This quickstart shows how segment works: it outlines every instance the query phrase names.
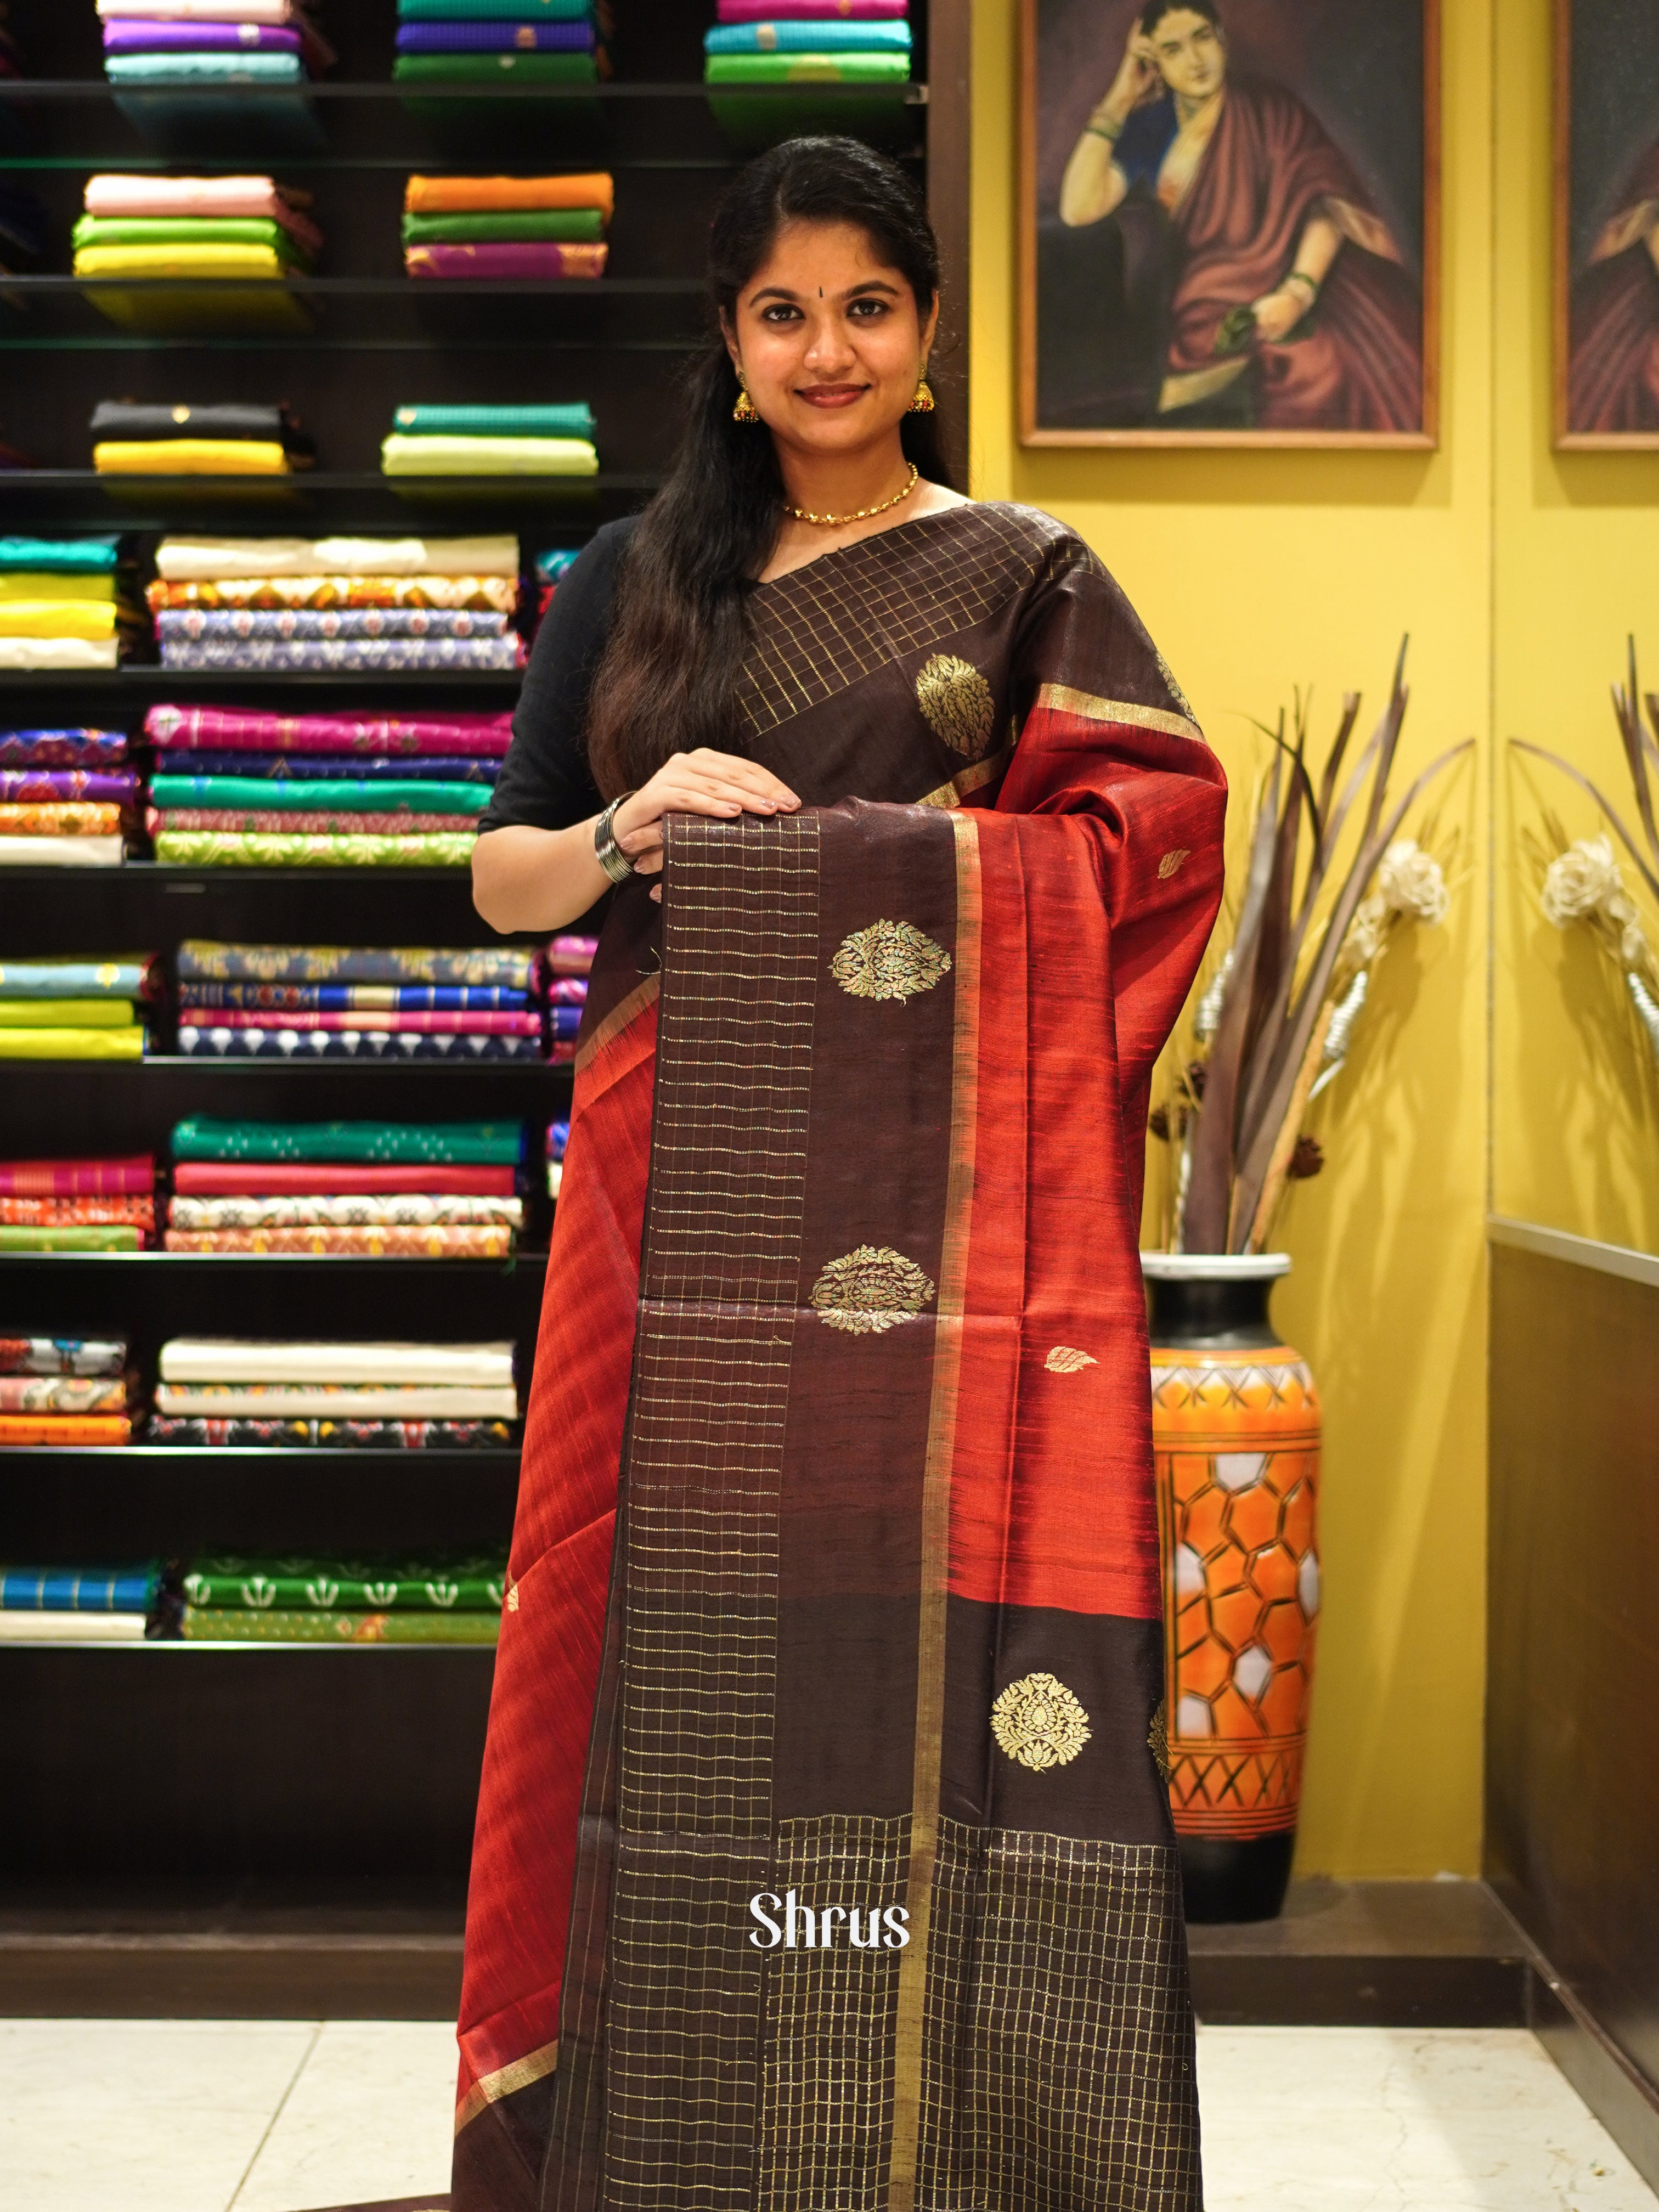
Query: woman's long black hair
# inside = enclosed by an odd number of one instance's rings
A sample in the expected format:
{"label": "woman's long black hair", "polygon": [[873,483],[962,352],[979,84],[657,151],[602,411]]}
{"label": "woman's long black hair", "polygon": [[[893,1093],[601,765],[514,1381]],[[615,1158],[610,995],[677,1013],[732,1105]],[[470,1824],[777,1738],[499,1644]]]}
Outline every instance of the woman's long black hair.
{"label": "woman's long black hair", "polygon": [[[620,568],[611,632],[592,685],[587,740],[592,775],[605,798],[640,787],[672,753],[702,745],[735,750],[734,690],[744,646],[746,594],[770,555],[782,520],[784,487],[772,439],[763,425],[733,421],[738,382],[719,331],[719,317],[732,315],[740,293],[768,258],[779,230],[791,221],[857,225],[867,234],[881,262],[902,274],[925,319],[939,289],[939,254],[933,228],[915,191],[897,166],[854,138],[829,137],[793,139],[760,156],[740,173],[721,200],[710,230],[707,283],[717,324],[713,341],[690,370],[687,428],[671,475],[635,527]],[[902,429],[904,454],[931,481],[949,483],[936,414],[906,415]]]}

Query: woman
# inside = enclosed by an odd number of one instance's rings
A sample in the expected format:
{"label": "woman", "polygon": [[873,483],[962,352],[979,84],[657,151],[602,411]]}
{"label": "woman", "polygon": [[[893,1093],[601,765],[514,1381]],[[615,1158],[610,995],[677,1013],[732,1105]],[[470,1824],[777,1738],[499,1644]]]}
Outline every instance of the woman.
{"label": "woman", "polygon": [[1371,206],[1351,166],[1307,107],[1285,88],[1228,81],[1226,36],[1212,0],[1152,0],[1135,21],[1112,85],[1091,113],[1063,174],[1058,210],[1063,224],[1080,228],[1112,216],[1133,192],[1152,197],[1170,222],[1176,256],[1169,337],[1157,408],[1161,428],[1237,422],[1261,429],[1408,432],[1422,428],[1421,303],[1389,228]]}
{"label": "woman", "polygon": [[1159,1771],[1162,1686],[1145,1328],[1136,1248],[1147,1076],[1206,940],[1219,892],[1224,780],[1133,613],[1080,540],[1041,514],[967,501],[943,483],[924,374],[938,307],[933,234],[898,170],[853,141],[817,138],[765,155],[731,187],[710,236],[720,339],[696,372],[686,443],[667,484],[638,522],[603,530],[561,588],[537,645],[508,760],[475,854],[477,903],[496,927],[552,929],[620,879],[592,974],[538,1357],[477,1832],[462,2017],[456,2212],[520,2207],[1156,2204],[1197,2212],[1197,2133],[1176,1861]]}
{"label": "woman", "polygon": [[1572,289],[1568,433],[1583,435],[1648,434],[1659,431],[1659,148],[1656,142],[1635,165]]}

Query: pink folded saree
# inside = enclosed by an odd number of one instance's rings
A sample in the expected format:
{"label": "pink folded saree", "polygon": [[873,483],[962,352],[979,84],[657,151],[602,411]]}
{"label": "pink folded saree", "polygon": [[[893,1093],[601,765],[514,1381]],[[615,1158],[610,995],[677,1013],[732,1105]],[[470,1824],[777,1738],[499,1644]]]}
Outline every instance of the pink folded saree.
{"label": "pink folded saree", "polygon": [[322,234],[299,209],[310,204],[310,196],[277,186],[270,176],[200,177],[106,173],[90,177],[85,190],[85,213],[93,216],[142,218],[198,216],[275,220],[313,255],[322,250]]}
{"label": "pink folded saree", "polygon": [[609,247],[605,244],[560,244],[527,241],[487,244],[444,244],[410,246],[405,250],[406,271],[411,278],[491,280],[526,282],[597,278],[604,275]]}
{"label": "pink folded saree", "polygon": [[718,18],[721,23],[839,20],[859,21],[903,18],[908,15],[908,0],[719,0]]}
{"label": "pink folded saree", "polygon": [[497,1012],[362,1009],[282,1011],[215,1008],[210,1019],[215,1028],[339,1031],[380,1031],[421,1034],[482,1035],[533,1036],[540,1032],[540,1018],[533,1012]]}
{"label": "pink folded saree", "polygon": [[156,1172],[154,1158],[144,1155],[111,1158],[14,1160],[0,1163],[0,1194],[8,1197],[62,1197],[151,1194]]}
{"label": "pink folded saree", "polygon": [[173,750],[223,750],[317,754],[504,757],[511,738],[511,714],[465,713],[410,716],[281,715],[249,710],[157,704],[146,714],[145,731],[152,743]]}
{"label": "pink folded saree", "polygon": [[303,21],[302,12],[294,0],[97,0],[97,13],[104,21],[137,19],[168,21],[241,22],[258,24],[289,24]]}

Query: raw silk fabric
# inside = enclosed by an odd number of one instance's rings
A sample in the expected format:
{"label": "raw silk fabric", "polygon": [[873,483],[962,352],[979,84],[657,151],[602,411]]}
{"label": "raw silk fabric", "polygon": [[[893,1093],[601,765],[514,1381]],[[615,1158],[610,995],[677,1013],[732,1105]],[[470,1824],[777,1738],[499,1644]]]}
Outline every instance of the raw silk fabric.
{"label": "raw silk fabric", "polygon": [[515,1170],[512,1166],[424,1165],[388,1165],[329,1164],[246,1165],[226,1162],[202,1163],[180,1159],[173,1168],[174,1192],[213,1196],[295,1195],[305,1199],[328,1194],[358,1195],[461,1194],[510,1200],[515,1189]]}
{"label": "raw silk fabric", "polygon": [[162,640],[162,665],[177,670],[288,671],[304,672],[405,671],[455,671],[514,672],[523,665],[523,645],[515,635],[493,638],[370,639],[307,641],[220,640],[199,641]]}
{"label": "raw silk fabric", "polygon": [[530,178],[411,175],[406,184],[404,209],[410,214],[439,214],[475,211],[598,208],[608,222],[615,204],[613,179],[607,173]]}
{"label": "raw silk fabric", "polygon": [[[198,1198],[180,1195],[171,1200],[168,1224],[175,1229],[201,1231],[223,1228],[499,1225],[517,1229],[522,1225],[522,1202],[520,1199],[403,1194],[381,1195],[281,1197],[277,1196]],[[501,1406],[460,1407],[465,1413],[500,1413]],[[278,1410],[308,1412],[327,1408],[284,1407]],[[422,1413],[432,1409],[415,1407],[412,1411]]]}
{"label": "raw silk fabric", "polygon": [[505,1561],[496,1557],[372,1560],[321,1557],[296,1559],[207,1556],[193,1559],[182,1584],[191,1605],[258,1611],[271,1608],[322,1611],[499,1612],[505,1595]]}
{"label": "raw silk fabric", "polygon": [[217,538],[176,536],[161,539],[155,555],[160,576],[169,581],[210,581],[249,576],[354,575],[367,576],[518,577],[519,540],[510,536],[451,539],[333,538],[317,540],[270,538]]}
{"label": "raw silk fabric", "polygon": [[8,1198],[149,1197],[155,1182],[155,1160],[148,1155],[112,1158],[16,1160],[0,1162],[0,1195]]}
{"label": "raw silk fabric", "polygon": [[405,269],[411,278],[449,280],[477,279],[519,283],[599,278],[605,272],[609,248],[605,244],[562,244],[511,241],[495,244],[410,246],[405,249]]}
{"label": "raw silk fabric", "polygon": [[441,948],[416,947],[371,948],[305,945],[225,944],[186,939],[177,951],[177,970],[181,981],[268,984],[435,986],[527,992],[535,976],[537,954],[518,947]]}
{"label": "raw silk fabric", "polygon": [[129,1348],[125,1340],[0,1336],[0,1375],[14,1376],[119,1378],[125,1375]]}
{"label": "raw silk fabric", "polygon": [[146,588],[146,598],[152,612],[189,608],[217,610],[246,607],[270,610],[401,608],[469,609],[512,614],[518,605],[517,581],[499,577],[357,577],[302,576],[289,578],[228,578],[216,582],[173,582],[155,580]]}
{"label": "raw silk fabric", "polygon": [[112,769],[127,758],[127,740],[124,733],[89,730],[0,730],[0,767],[9,770],[20,768],[105,771]]}
{"label": "raw silk fabric", "polygon": [[502,612],[419,609],[301,610],[167,610],[155,616],[156,634],[164,644],[180,639],[232,639],[318,641],[338,639],[501,637],[506,635],[508,617]]}
{"label": "raw silk fabric", "polygon": [[[462,1999],[453,2212],[582,2211],[695,2171],[702,2201],[1198,2210],[1203,2197],[1179,1862],[1161,1766],[1164,1649],[1139,1236],[1147,1097],[1152,1069],[1195,974],[1221,896],[1225,780],[1132,608],[1079,538],[1032,509],[987,501],[895,526],[754,591],[733,710],[745,746],[802,795],[800,811],[768,822],[669,817],[661,909],[640,880],[618,888],[594,965],[537,1355],[476,1833]],[[807,1902],[902,1904],[908,1946],[855,1954],[811,1981],[745,1942],[751,1895],[793,1889]]]}
{"label": "raw silk fabric", "polygon": [[[594,445],[585,439],[520,435],[485,436],[425,434],[409,435],[395,433],[382,441],[382,470],[389,476],[450,475],[525,475],[579,477],[596,475],[599,463]],[[447,252],[563,253],[604,250],[528,246],[480,248],[461,247],[432,249]]]}
{"label": "raw silk fabric", "polygon": [[164,865],[183,866],[357,866],[465,867],[470,863],[474,838],[471,833],[398,836],[318,836],[162,830],[155,838],[156,859]]}
{"label": "raw silk fabric", "polygon": [[137,1025],[125,1028],[77,1029],[66,1027],[38,1029],[0,1027],[0,1061],[11,1060],[137,1060],[143,1057],[146,1042],[145,1031]]}
{"label": "raw silk fabric", "polygon": [[386,1340],[176,1338],[162,1345],[159,1374],[166,1382],[328,1382],[347,1384],[507,1386],[514,1381],[514,1346],[509,1341],[458,1342]]}
{"label": "raw silk fabric", "polygon": [[116,579],[109,574],[77,574],[45,571],[13,571],[0,573],[0,605],[22,600],[80,599],[114,603],[117,596]]}
{"label": "raw silk fabric", "polygon": [[505,755],[511,736],[511,717],[504,714],[404,717],[331,715],[284,716],[248,710],[157,705],[146,716],[145,732],[153,743],[164,748],[312,753],[471,756],[497,760]]}
{"label": "raw silk fabric", "polygon": [[100,441],[93,449],[94,468],[100,473],[117,475],[282,475],[290,472],[289,455],[282,445],[259,441],[190,439],[168,441]]}
{"label": "raw silk fabric", "polygon": [[324,1227],[192,1232],[167,1230],[162,1241],[169,1252],[304,1255],[326,1257],[499,1260],[510,1256],[514,1236],[507,1227],[464,1227],[329,1229]]}
{"label": "raw silk fabric", "polygon": [[[185,1024],[179,1029],[179,1050],[185,1056],[300,1060],[343,1059],[386,1061],[446,1061],[451,1064],[539,1061],[544,1056],[540,1036],[391,1032],[374,1030],[307,1030],[287,1027],[237,1029]],[[550,1057],[556,1059],[566,1048],[556,1047]]]}
{"label": "raw silk fabric", "polygon": [[[271,1162],[344,1161],[394,1164],[514,1165],[523,1157],[525,1133],[522,1123],[383,1123],[359,1121],[264,1123],[222,1121],[195,1115],[174,1126],[171,1146],[175,1160],[229,1160]],[[370,1380],[398,1379],[379,1375],[362,1377]]]}

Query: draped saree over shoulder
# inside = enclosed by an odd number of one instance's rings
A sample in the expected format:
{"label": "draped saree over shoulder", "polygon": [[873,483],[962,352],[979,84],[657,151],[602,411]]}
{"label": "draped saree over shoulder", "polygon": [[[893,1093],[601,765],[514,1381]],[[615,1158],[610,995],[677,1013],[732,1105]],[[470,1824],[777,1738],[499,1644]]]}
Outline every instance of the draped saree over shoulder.
{"label": "draped saree over shoulder", "polygon": [[795,817],[670,822],[661,926],[641,884],[617,897],[593,973],[536,1370],[477,1826],[460,2033],[455,2210],[1069,2212],[1082,2206],[1199,2211],[1198,2129],[1178,1869],[1162,1774],[1164,1698],[1144,1304],[1135,1251],[1150,1067],[1194,973],[1220,895],[1224,778],[1134,613],[1080,542],[1029,509],[976,506],[919,520],[829,556],[756,592],[739,743],[803,795]]}

